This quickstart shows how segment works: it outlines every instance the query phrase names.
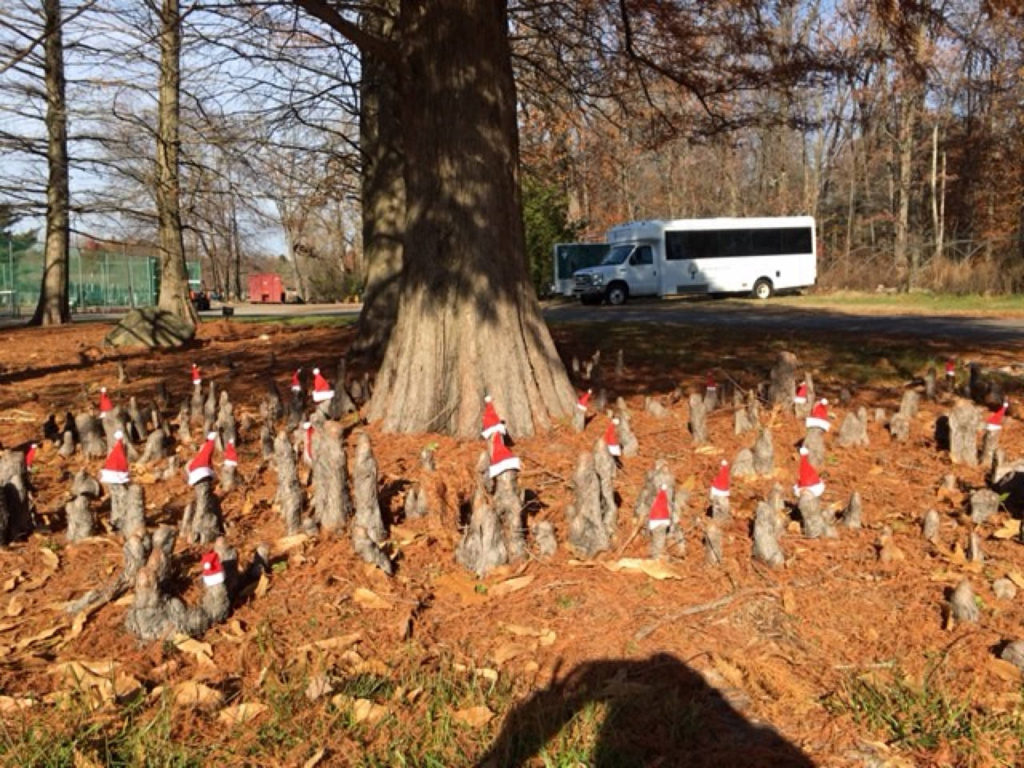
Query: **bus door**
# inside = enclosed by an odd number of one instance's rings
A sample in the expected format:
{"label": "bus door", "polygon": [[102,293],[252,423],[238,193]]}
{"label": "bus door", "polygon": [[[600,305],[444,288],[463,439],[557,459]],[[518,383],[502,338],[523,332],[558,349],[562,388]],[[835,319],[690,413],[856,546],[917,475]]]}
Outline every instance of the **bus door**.
{"label": "bus door", "polygon": [[651,295],[657,295],[659,291],[658,267],[655,263],[653,248],[649,245],[638,245],[633,251],[629,259],[630,275],[629,282],[631,294],[636,296]]}

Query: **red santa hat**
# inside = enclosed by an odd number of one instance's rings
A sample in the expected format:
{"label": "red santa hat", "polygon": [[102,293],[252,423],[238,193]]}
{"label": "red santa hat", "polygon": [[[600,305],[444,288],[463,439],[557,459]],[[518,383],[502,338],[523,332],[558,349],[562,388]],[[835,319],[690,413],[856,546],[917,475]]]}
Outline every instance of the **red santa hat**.
{"label": "red santa hat", "polygon": [[203,582],[207,586],[212,586],[224,583],[225,576],[221,561],[216,551],[210,551],[202,556],[201,561]]}
{"label": "red santa hat", "polygon": [[717,391],[717,387],[713,372],[709,371],[706,377],[706,391]]}
{"label": "red santa hat", "polygon": [[661,485],[655,498],[651,506],[648,517],[648,528],[652,531],[658,528],[667,527],[671,524],[671,519],[666,485]]}
{"label": "red santa hat", "polygon": [[710,493],[712,497],[728,497],[730,493],[730,486],[729,465],[726,460],[722,460],[718,472],[711,485]]}
{"label": "red santa hat", "polygon": [[114,406],[109,396],[108,396],[106,387],[101,387],[100,392],[99,406],[100,418],[105,417],[107,413],[111,412]]}
{"label": "red santa hat", "polygon": [[232,439],[227,441],[224,450],[224,466],[236,467],[238,463],[238,458],[234,440]]}
{"label": "red santa hat", "polygon": [[313,434],[314,430],[311,422],[307,421],[301,425],[304,431],[303,452],[303,458],[307,463],[311,463],[313,459]]}
{"label": "red santa hat", "polygon": [[326,380],[321,374],[319,368],[313,368],[314,380],[314,387],[312,395],[313,401],[318,403],[330,400],[334,397],[335,393]]}
{"label": "red santa hat", "polygon": [[297,368],[292,375],[290,387],[291,391],[297,393],[302,391],[302,387],[299,376],[301,368]]}
{"label": "red santa hat", "polygon": [[806,491],[819,498],[824,492],[825,486],[818,473],[810,463],[808,457],[809,450],[805,447],[800,447],[800,461],[798,481],[794,488],[794,492],[797,496]]}
{"label": "red santa hat", "polygon": [[502,435],[495,433],[492,438],[492,444],[491,459],[489,469],[489,477],[493,479],[505,472],[511,470],[520,471],[521,465],[519,458],[513,455],[505,443]]}
{"label": "red santa hat", "polygon": [[191,487],[202,480],[213,476],[213,470],[211,464],[212,456],[217,436],[216,432],[211,431],[207,435],[207,439],[191,462],[187,465],[188,479],[188,483]]}
{"label": "red santa hat", "polygon": [[581,411],[586,412],[588,408],[589,403],[593,390],[589,389],[582,393],[578,399],[576,407]]}
{"label": "red santa hat", "polygon": [[36,443],[31,443],[25,455],[25,463],[27,471],[31,469],[36,456],[38,447]]}
{"label": "red santa hat", "polygon": [[828,400],[822,397],[813,407],[810,414],[805,420],[805,426],[808,428],[817,428],[827,432],[830,428],[830,424],[827,411]]}
{"label": "red santa hat", "polygon": [[130,474],[123,441],[124,433],[119,430],[114,433],[115,441],[101,470],[100,481],[106,484],[126,484],[130,482]]}
{"label": "red santa hat", "polygon": [[949,358],[945,364],[945,375],[950,378],[954,378],[956,374],[956,364],[954,358]]}
{"label": "red santa hat", "polygon": [[196,363],[191,363],[191,374],[192,384],[195,386],[200,386],[202,382],[202,378],[200,370]]}
{"label": "red santa hat", "polygon": [[796,393],[792,401],[796,404],[804,404],[807,402],[808,386],[806,382],[801,382],[797,389]]}
{"label": "red santa hat", "polygon": [[609,423],[606,429],[603,440],[610,455],[614,457],[620,457],[622,453],[622,449],[617,436],[616,428],[619,423],[619,418],[613,418]]}
{"label": "red santa hat", "polygon": [[986,421],[985,428],[988,431],[998,431],[1002,429],[1003,421],[1005,415],[1008,408],[1008,401],[1004,400],[1000,408],[989,416]]}
{"label": "red santa hat", "polygon": [[491,438],[494,434],[507,434],[505,425],[500,419],[492,400],[491,395],[484,396],[484,410],[482,420],[482,428],[481,435],[486,440]]}

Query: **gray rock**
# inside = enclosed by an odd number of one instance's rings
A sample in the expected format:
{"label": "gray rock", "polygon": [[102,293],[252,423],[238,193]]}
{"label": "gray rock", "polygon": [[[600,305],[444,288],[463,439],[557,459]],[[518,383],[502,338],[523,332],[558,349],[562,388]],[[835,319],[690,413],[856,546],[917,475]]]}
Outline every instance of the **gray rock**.
{"label": "gray rock", "polygon": [[840,447],[866,446],[870,444],[867,433],[867,416],[866,409],[862,407],[856,413],[852,412],[847,413],[840,428],[837,440]]}
{"label": "gray rock", "polygon": [[723,560],[722,537],[722,531],[715,522],[711,522],[705,527],[704,538],[705,560],[708,565],[720,565]]}
{"label": "gray rock", "polygon": [[783,566],[785,559],[777,539],[777,514],[767,502],[760,502],[756,509],[753,533],[753,557],[774,568]]}
{"label": "gray rock", "polygon": [[110,331],[104,340],[104,345],[118,347],[178,348],[188,343],[195,337],[196,328],[191,323],[167,311],[152,307],[145,307],[132,310]]}
{"label": "gray rock", "polygon": [[1013,664],[1022,671],[1024,671],[1024,640],[1018,640],[1007,644],[1001,653],[1000,658]]}
{"label": "gray rock", "polygon": [[960,399],[948,415],[950,435],[950,459],[955,464],[961,463],[976,467],[978,460],[977,433],[981,426],[981,418],[976,408],[970,401]]}
{"label": "gray rock", "polygon": [[771,370],[768,395],[771,405],[780,406],[784,409],[790,409],[793,405],[793,399],[796,390],[795,379],[795,370],[799,361],[793,353],[783,350],[778,354],[775,364]]}
{"label": "gray rock", "polygon": [[689,399],[689,415],[688,426],[695,445],[702,445],[708,443],[708,436],[706,420],[706,411],[703,398],[697,394],[692,394]]}
{"label": "gray rock", "polygon": [[939,514],[935,509],[929,509],[923,518],[922,531],[924,538],[929,541],[933,541],[937,540],[939,534],[941,522]]}
{"label": "gray rock", "polygon": [[988,489],[980,489],[971,493],[969,502],[972,522],[978,525],[983,524],[989,517],[998,512],[1001,502],[1000,494]]}
{"label": "gray rock", "polygon": [[750,477],[755,475],[753,452],[747,448],[743,448],[737,454],[730,467],[730,477],[733,479]]}
{"label": "gray rock", "polygon": [[774,470],[774,454],[772,438],[769,430],[765,428],[761,428],[759,432],[753,448],[753,467],[756,473],[763,476],[772,474]]}
{"label": "gray rock", "polygon": [[826,451],[825,452],[824,431],[815,427],[811,427],[806,430],[806,435],[802,445],[808,449],[808,460],[811,465],[817,469],[824,467]]}
{"label": "gray rock", "polygon": [[1006,600],[1012,600],[1016,597],[1017,591],[1016,585],[1009,578],[1001,578],[993,581],[992,586],[993,593],[997,599]]}
{"label": "gray rock", "polygon": [[503,535],[501,522],[498,515],[493,508],[486,493],[482,488],[478,488],[474,496],[470,521],[456,550],[456,560],[461,564],[482,578],[494,568],[508,563],[508,554]]}
{"label": "gray rock", "polygon": [[860,529],[862,525],[862,501],[859,492],[854,491],[851,496],[847,505],[843,513],[841,523],[843,527],[850,529]]}
{"label": "gray rock", "polygon": [[531,529],[532,538],[536,546],[537,556],[544,558],[548,558],[554,555],[557,550],[557,541],[553,525],[548,521],[542,521],[533,525]]}
{"label": "gray rock", "polygon": [[980,611],[977,605],[974,592],[969,580],[965,577],[957,586],[950,597],[949,606],[952,617],[957,621],[975,623],[980,619]]}

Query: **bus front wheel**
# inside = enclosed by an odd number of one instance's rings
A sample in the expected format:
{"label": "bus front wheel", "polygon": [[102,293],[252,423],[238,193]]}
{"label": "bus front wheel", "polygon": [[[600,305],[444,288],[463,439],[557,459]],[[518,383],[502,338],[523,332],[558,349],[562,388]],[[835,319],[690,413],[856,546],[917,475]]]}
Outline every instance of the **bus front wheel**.
{"label": "bus front wheel", "polygon": [[613,306],[618,306],[624,304],[628,297],[628,288],[625,284],[616,282],[612,284],[607,288],[606,297],[607,302]]}
{"label": "bus front wheel", "polygon": [[752,293],[754,297],[761,300],[765,300],[769,298],[773,295],[773,286],[770,280],[766,278],[761,278],[756,281],[753,287]]}

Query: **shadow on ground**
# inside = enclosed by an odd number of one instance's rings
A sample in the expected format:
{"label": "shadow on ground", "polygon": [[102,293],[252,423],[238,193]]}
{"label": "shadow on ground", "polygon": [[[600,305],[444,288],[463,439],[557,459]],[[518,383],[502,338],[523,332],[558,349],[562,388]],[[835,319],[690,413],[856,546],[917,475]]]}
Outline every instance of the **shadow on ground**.
{"label": "shadow on ground", "polygon": [[[697,768],[728,766],[787,768],[812,768],[814,762],[770,727],[752,724],[696,672],[669,654],[659,654],[641,660],[609,659],[583,663],[533,695],[510,711],[496,740],[476,764],[477,768],[501,768],[524,765],[533,758],[571,753],[580,763],[597,768],[655,766]],[[592,730],[597,734],[590,742],[585,733]]]}

